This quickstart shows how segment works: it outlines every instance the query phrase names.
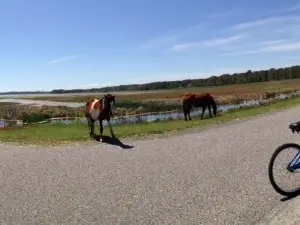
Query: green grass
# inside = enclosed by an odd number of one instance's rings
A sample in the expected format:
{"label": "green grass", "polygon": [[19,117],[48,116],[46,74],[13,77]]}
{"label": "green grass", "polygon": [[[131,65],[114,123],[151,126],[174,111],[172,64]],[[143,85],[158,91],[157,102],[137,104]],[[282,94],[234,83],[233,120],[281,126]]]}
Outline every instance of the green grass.
{"label": "green grass", "polygon": [[[197,127],[202,127],[214,124],[228,122],[239,118],[242,119],[250,116],[254,116],[260,114],[274,110],[284,109],[298,105],[300,105],[300,97],[296,97],[288,100],[280,100],[274,103],[271,103],[267,105],[249,108],[240,109],[228,112],[215,118],[202,120],[194,118],[194,120],[186,122],[183,120],[177,120],[161,121],[149,123],[117,125],[113,127],[115,135],[120,138],[131,137],[145,136],[153,134],[161,134],[167,132],[183,130],[188,128]],[[7,142],[14,142],[22,144],[55,145],[64,144],[81,141],[85,141],[89,139],[88,128],[86,124],[72,124],[68,125],[58,124],[40,124],[38,125],[32,125],[25,128],[12,130],[14,129],[4,130],[0,131],[0,141]],[[109,129],[105,126],[104,131],[104,135],[109,135]],[[99,134],[99,126],[95,126],[96,134]]]}

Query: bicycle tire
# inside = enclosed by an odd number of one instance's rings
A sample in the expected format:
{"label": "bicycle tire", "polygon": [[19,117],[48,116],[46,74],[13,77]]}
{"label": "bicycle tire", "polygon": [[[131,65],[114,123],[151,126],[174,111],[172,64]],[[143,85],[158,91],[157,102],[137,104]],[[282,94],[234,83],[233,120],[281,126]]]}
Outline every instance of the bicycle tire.
{"label": "bicycle tire", "polygon": [[[299,192],[300,194],[300,189],[296,189],[292,191],[285,191],[280,188],[276,183],[273,176],[273,167],[276,156],[282,151],[283,151],[288,148],[296,148],[300,153],[300,145],[299,145],[295,143],[286,143],[282,145],[277,147],[273,153],[271,158],[269,162],[268,171],[268,173],[271,184],[275,190],[277,192],[282,195],[286,196],[290,196],[297,195]],[[299,185],[300,187],[300,184]]]}

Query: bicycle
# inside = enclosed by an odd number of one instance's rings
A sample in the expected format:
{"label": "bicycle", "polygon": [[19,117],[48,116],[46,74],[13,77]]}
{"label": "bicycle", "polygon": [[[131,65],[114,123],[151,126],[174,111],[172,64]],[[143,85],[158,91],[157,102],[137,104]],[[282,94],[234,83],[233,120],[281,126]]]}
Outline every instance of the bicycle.
{"label": "bicycle", "polygon": [[[270,160],[268,168],[268,173],[271,184],[275,190],[277,192],[282,195],[287,196],[293,196],[299,194],[300,194],[300,186],[291,190],[285,190],[282,188],[275,182],[273,170],[274,168],[274,162],[276,158],[281,152],[285,151],[289,148],[293,148],[297,150],[296,154],[288,164],[285,168],[288,172],[293,173],[295,173],[300,172],[300,145],[299,145],[295,143],[286,143],[277,147],[273,153]],[[290,128],[294,134],[296,130],[298,134],[300,131],[300,121],[296,122],[289,125],[289,130]]]}

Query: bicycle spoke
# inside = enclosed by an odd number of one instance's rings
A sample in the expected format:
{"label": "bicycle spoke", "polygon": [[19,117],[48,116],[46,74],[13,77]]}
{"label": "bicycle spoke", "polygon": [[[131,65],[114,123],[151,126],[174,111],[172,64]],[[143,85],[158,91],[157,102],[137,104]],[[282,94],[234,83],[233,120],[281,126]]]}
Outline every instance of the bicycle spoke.
{"label": "bicycle spoke", "polygon": [[300,146],[296,144],[290,144],[286,144],[281,146],[277,148],[272,157],[270,163],[269,168],[269,172],[270,180],[272,184],[276,191],[282,194],[286,195],[294,193],[300,191],[300,175],[297,173],[300,173]]}

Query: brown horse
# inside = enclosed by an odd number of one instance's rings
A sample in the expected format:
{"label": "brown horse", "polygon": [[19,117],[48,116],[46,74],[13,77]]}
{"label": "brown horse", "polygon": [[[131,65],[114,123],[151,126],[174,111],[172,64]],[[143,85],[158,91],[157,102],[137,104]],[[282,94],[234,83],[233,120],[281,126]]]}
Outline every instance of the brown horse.
{"label": "brown horse", "polygon": [[115,96],[110,94],[106,94],[105,96],[100,99],[90,99],[86,104],[85,109],[85,113],[88,123],[90,138],[94,138],[95,137],[94,130],[94,122],[99,119],[100,131],[100,141],[102,141],[103,130],[103,126],[102,121],[106,119],[109,127],[112,138],[114,136],[111,125],[110,121],[110,117],[113,116],[113,111],[115,107]]}
{"label": "brown horse", "polygon": [[182,104],[184,116],[185,121],[187,121],[187,115],[189,118],[189,120],[191,120],[190,113],[192,106],[197,107],[202,107],[202,110],[201,119],[203,119],[204,112],[207,106],[208,108],[210,117],[212,117],[211,112],[211,110],[210,106],[212,106],[214,115],[216,116],[217,109],[215,100],[214,99],[209,93],[201,93],[203,94],[195,93],[192,94],[190,93],[183,95]]}

